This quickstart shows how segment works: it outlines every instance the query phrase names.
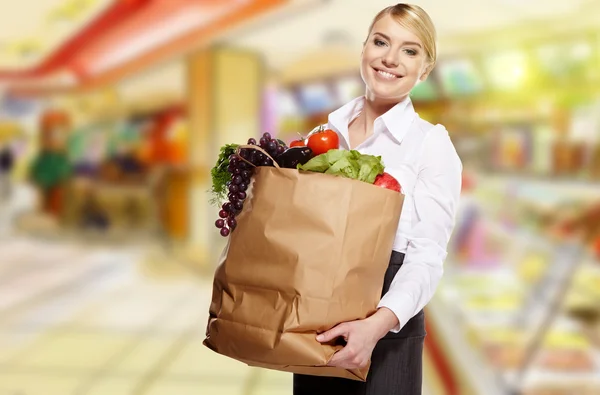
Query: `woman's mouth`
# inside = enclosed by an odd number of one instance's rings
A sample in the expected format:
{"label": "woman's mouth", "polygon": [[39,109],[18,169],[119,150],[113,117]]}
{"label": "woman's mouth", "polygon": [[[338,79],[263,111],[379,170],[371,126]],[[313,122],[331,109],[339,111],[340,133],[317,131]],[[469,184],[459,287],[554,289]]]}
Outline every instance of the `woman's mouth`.
{"label": "woman's mouth", "polygon": [[401,78],[401,76],[396,75],[382,70],[374,69],[378,75],[382,78],[386,80],[393,80]]}

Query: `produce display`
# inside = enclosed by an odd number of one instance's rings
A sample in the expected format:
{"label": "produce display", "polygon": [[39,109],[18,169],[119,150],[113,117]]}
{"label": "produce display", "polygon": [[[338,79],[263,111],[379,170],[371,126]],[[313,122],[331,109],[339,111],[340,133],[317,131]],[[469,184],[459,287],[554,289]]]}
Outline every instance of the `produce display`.
{"label": "produce display", "polygon": [[237,226],[236,216],[240,214],[243,209],[249,185],[256,168],[264,166],[315,172],[354,179],[402,193],[399,182],[389,174],[384,172],[385,168],[380,156],[366,155],[354,150],[339,149],[339,137],[335,131],[320,127],[307,137],[292,141],[289,147],[283,141],[273,138],[270,133],[264,133],[258,140],[250,138],[246,145],[228,144],[221,147],[217,162],[211,170],[212,186],[212,203],[220,207],[215,225],[223,237],[227,237]]}
{"label": "produce display", "polygon": [[[598,232],[597,191],[583,188],[575,192],[544,182],[527,179],[482,178],[462,200],[455,234],[447,262],[449,269],[432,304],[439,303],[439,310],[447,314],[436,324],[461,328],[446,340],[458,344],[464,338],[466,346],[449,354],[450,359],[469,348],[473,357],[461,364],[463,371],[473,372],[473,366],[483,366],[499,377],[498,386],[517,386],[521,394],[600,394],[600,337],[600,267],[592,243]],[[514,382],[513,377],[522,375],[522,381]]]}

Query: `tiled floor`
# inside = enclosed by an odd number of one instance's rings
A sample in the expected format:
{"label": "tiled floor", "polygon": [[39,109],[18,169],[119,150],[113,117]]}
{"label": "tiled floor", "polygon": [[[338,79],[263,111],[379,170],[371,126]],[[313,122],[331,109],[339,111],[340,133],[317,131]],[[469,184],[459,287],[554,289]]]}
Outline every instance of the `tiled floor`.
{"label": "tiled floor", "polygon": [[[143,267],[146,251],[134,248],[103,248],[18,238],[4,238],[0,243],[0,395],[213,395],[291,395],[291,378],[290,374],[255,369],[212,352],[202,345],[206,315],[210,294],[210,280],[195,277],[179,267],[171,268],[180,275],[161,276],[152,274],[150,269]],[[165,261],[164,266],[175,265]]]}
{"label": "tiled floor", "polygon": [[214,353],[202,345],[213,279],[196,277],[192,271],[168,259],[156,259],[148,248],[137,247],[115,248],[42,241],[23,237],[0,237],[0,395],[291,395],[291,374],[253,368]]}

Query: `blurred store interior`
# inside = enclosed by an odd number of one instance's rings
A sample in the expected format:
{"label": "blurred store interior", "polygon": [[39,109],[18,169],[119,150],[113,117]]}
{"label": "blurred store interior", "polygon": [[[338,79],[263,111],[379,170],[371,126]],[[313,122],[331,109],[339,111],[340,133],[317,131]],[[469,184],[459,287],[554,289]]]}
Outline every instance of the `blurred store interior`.
{"label": "blurred store interior", "polygon": [[[202,346],[214,268],[225,242],[214,225],[219,208],[210,204],[210,173],[220,146],[269,133],[287,142],[326,121],[328,113],[365,91],[358,71],[361,46],[373,15],[393,2],[378,0],[20,0],[0,4],[0,394],[46,395],[107,394],[291,395],[291,375],[252,368],[216,354]],[[450,244],[444,280],[427,310],[424,393],[431,395],[585,395],[600,394],[600,23],[600,0],[504,0],[468,1],[414,0],[431,14],[439,32],[439,63],[429,78],[414,89],[411,98],[420,117],[446,126],[464,163],[463,192],[459,218]]]}

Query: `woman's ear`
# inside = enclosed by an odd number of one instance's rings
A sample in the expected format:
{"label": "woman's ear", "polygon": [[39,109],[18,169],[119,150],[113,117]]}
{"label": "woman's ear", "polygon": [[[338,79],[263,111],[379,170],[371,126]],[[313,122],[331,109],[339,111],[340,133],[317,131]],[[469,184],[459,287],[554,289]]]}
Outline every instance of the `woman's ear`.
{"label": "woman's ear", "polygon": [[425,68],[423,72],[419,78],[420,81],[425,81],[432,70],[434,65],[432,64],[428,64]]}

